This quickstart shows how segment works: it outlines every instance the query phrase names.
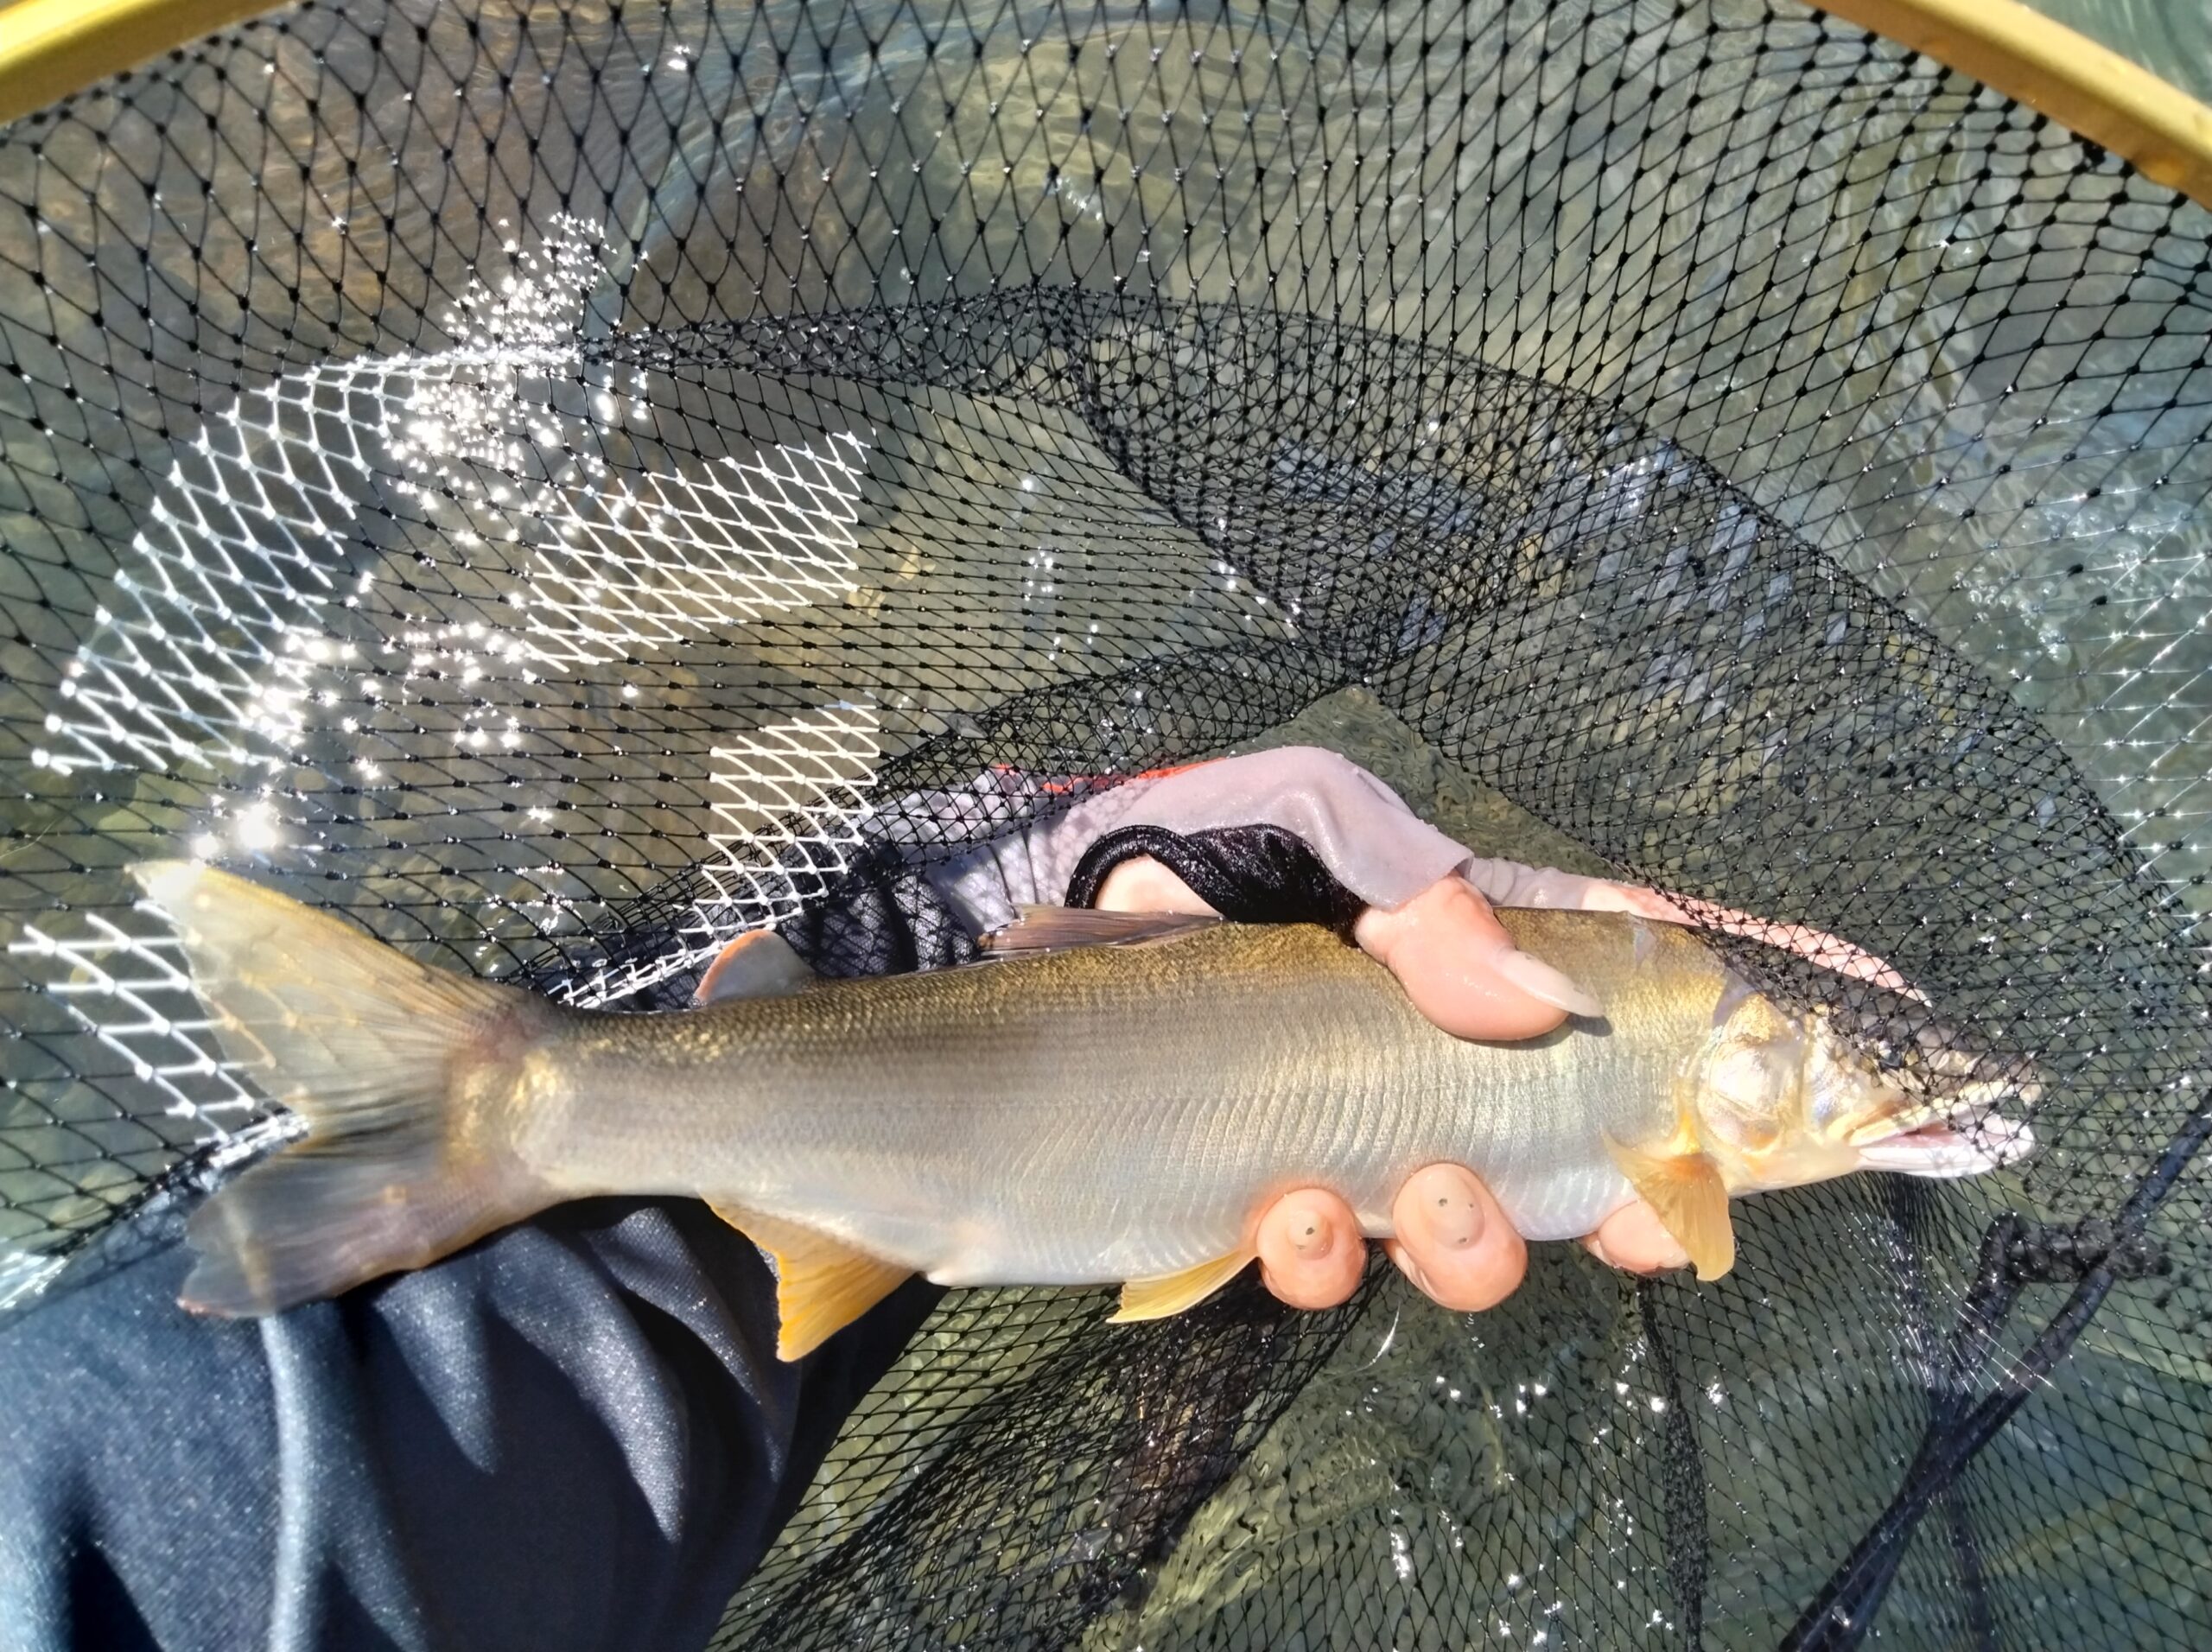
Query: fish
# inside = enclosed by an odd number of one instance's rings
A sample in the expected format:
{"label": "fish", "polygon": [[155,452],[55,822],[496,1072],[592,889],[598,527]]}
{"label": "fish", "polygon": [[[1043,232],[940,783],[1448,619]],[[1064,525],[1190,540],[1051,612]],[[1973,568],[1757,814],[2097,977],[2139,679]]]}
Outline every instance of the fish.
{"label": "fish", "polygon": [[976,963],[921,974],[825,982],[770,931],[724,955],[708,1006],[655,1014],[588,1010],[418,961],[327,913],[205,863],[172,860],[136,868],[143,889],[172,921],[225,1056],[306,1123],[305,1137],[247,1168],[193,1213],[185,1307],[216,1316],[262,1316],[429,1263],[561,1202],[605,1194],[699,1197],[772,1256],[778,1281],[780,1357],[798,1359],[916,1273],[944,1286],[1121,1284],[1118,1320],[1163,1318],[1200,1302],[1255,1260],[1258,1215],[1285,1191],[1320,1185],[1344,1198],[1369,1236],[1389,1236],[1399,1185],[1431,1162],[1467,1165],[1530,1241],[1576,1238],[1641,1196],[1709,1281],[1733,1266],[1731,1199],[1876,1168],[1948,1178],[1993,1169],[2029,1150],[2034,1084],[2024,1063],[1934,1062],[1935,1079],[1906,1086],[1814,1013],[1796,1016],[1735,975],[1690,929],[1625,912],[1501,909],[1514,942],[1588,988],[1602,1013],[1510,1045],[1458,1039],[1425,1020],[1385,968],[1325,927],[1033,908]]}

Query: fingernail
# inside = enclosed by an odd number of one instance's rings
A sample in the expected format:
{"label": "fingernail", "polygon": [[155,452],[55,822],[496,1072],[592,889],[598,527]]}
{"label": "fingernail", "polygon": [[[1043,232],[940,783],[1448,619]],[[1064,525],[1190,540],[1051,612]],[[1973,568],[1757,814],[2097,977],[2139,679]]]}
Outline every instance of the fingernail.
{"label": "fingernail", "polygon": [[1463,1249],[1472,1246],[1481,1235],[1483,1225],[1482,1211],[1473,1199],[1459,1191],[1445,1191],[1430,1196],[1425,1215],[1431,1238],[1440,1249]]}
{"label": "fingernail", "polygon": [[1535,999],[1574,1015],[1594,1018],[1602,1014],[1602,1007],[1593,996],[1563,973],[1541,960],[1516,949],[1500,950],[1492,962],[1497,975]]}
{"label": "fingernail", "polygon": [[1335,1237],[1334,1224],[1326,1216],[1308,1209],[1299,1209],[1293,1212],[1291,1217],[1291,1238],[1294,1250],[1303,1260],[1312,1261],[1328,1255],[1332,1249]]}

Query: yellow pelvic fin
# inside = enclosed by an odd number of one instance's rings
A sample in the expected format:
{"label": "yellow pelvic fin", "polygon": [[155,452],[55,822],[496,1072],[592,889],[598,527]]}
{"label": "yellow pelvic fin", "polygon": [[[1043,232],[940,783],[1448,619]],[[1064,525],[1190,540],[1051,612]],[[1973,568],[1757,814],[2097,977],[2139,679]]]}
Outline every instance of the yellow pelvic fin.
{"label": "yellow pelvic fin", "polygon": [[716,1214],[772,1255],[777,1268],[779,1325],[777,1354],[784,1361],[798,1360],[881,1300],[908,1277],[911,1269],[879,1260],[804,1227],[734,1207],[712,1204]]}
{"label": "yellow pelvic fin", "polygon": [[1609,1138],[1606,1142],[1615,1163],[1638,1193],[1655,1210],[1663,1227],[1686,1249],[1700,1280],[1714,1280],[1726,1274],[1734,1264],[1735,1245],[1726,1186],[1715,1163],[1704,1153],[1672,1148],[1656,1152],[1626,1147]]}
{"label": "yellow pelvic fin", "polygon": [[1192,1307],[1224,1286],[1255,1258],[1256,1251],[1246,1247],[1173,1274],[1125,1282],[1118,1307],[1108,1323],[1127,1323],[1172,1317]]}

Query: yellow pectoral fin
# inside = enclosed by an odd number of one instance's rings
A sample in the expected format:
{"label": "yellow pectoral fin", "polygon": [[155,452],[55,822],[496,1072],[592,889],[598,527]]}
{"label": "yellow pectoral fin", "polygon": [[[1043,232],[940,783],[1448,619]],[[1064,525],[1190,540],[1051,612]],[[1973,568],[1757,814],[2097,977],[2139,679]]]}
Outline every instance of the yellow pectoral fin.
{"label": "yellow pectoral fin", "polygon": [[875,1258],[799,1225],[734,1207],[714,1204],[715,1213],[772,1254],[777,1268],[779,1325],[777,1354],[784,1361],[798,1360],[884,1299],[909,1276],[911,1269]]}
{"label": "yellow pectoral fin", "polygon": [[1196,1306],[1226,1284],[1255,1259],[1256,1252],[1247,1247],[1170,1275],[1127,1281],[1122,1287],[1118,1308],[1108,1323],[1127,1323],[1172,1317]]}
{"label": "yellow pectoral fin", "polygon": [[1726,1186],[1714,1162],[1702,1152],[1652,1152],[1624,1146],[1608,1138],[1607,1146],[1617,1166],[1643,1198],[1654,1208],[1662,1224],[1688,1251],[1700,1281],[1718,1280],[1732,1268],[1736,1251]]}

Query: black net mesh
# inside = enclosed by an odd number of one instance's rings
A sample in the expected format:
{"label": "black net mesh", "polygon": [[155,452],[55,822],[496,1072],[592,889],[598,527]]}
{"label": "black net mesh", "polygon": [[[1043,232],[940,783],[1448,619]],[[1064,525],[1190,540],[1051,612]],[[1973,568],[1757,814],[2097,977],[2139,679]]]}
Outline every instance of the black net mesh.
{"label": "black net mesh", "polygon": [[[857,879],[945,848],[897,800],[1006,763],[1047,778],[1105,777],[1296,734],[1346,750],[1478,849],[1591,867],[1847,937],[1897,963],[1947,1020],[2044,1069],[2038,1153],[2014,1173],[1939,1186],[1864,1177],[1739,1206],[1740,1264],[1719,1285],[1637,1284],[1549,1249],[1505,1308],[1459,1319],[1380,1279],[1334,1314],[1290,1316],[1246,1288],[1184,1322],[1105,1331],[1094,1293],[957,1293],[861,1412],[718,1639],[722,1647],[1715,1645],[2155,1646],[2212,1639],[2206,1207],[2208,1005],[2193,930],[2207,867],[2207,491],[2212,491],[2212,217],[2017,104],[1787,0],[1385,4],[347,2],[284,10],[15,125],[0,142],[0,1298],[22,1299],[151,1187],[279,1128],[219,1059],[162,922],[136,904],[121,867],[180,848],[238,866],[418,951],[593,1003],[670,1004],[734,931],[834,909]],[[1882,1007],[1744,943],[1738,965],[1834,1013],[1908,1073],[1919,1046]]]}

